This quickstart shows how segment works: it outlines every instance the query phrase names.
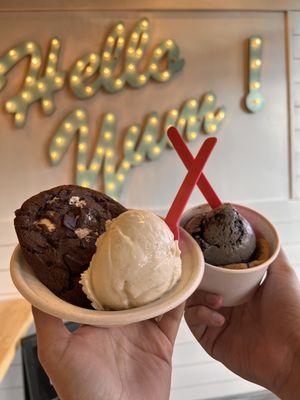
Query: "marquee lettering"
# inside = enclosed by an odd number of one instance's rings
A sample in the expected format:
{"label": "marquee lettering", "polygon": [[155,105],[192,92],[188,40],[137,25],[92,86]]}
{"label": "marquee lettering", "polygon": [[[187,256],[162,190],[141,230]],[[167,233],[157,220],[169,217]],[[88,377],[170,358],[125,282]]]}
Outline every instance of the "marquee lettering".
{"label": "marquee lettering", "polygon": [[6,111],[14,115],[14,119],[16,127],[20,128],[24,126],[26,121],[29,108],[31,104],[37,101],[41,101],[42,109],[45,115],[50,115],[55,111],[54,92],[63,88],[66,73],[57,71],[57,67],[60,47],[60,41],[56,38],[52,38],[47,58],[44,75],[41,72],[41,66],[42,60],[40,47],[37,43],[28,41],[21,43],[10,50],[0,59],[0,90],[2,90],[7,82],[6,74],[21,60],[25,57],[29,57],[30,61],[26,77],[22,88],[18,94],[8,100],[5,104]]}
{"label": "marquee lettering", "polygon": [[121,159],[116,158],[116,116],[111,113],[104,114],[102,122],[97,138],[97,143],[89,164],[89,127],[87,110],[81,108],[75,109],[64,118],[52,139],[49,148],[49,157],[53,165],[59,164],[74,138],[78,134],[76,169],[76,184],[86,187],[95,187],[99,174],[103,169],[103,177],[104,191],[115,198],[119,198],[126,177],[130,169],[141,164],[147,159],[154,160],[159,158],[167,146],[170,146],[166,133],[168,126],[175,125],[187,141],[193,141],[198,137],[201,130],[206,133],[216,133],[225,116],[224,106],[215,110],[216,104],[216,97],[214,93],[209,92],[199,101],[195,99],[188,99],[180,109],[172,109],[167,112],[164,119],[160,121],[155,111],[147,115],[143,124],[132,124],[127,130],[122,142],[123,153]]}
{"label": "marquee lettering", "polygon": [[[169,39],[165,40],[155,47],[153,51],[148,64],[143,72],[139,72],[139,64],[145,53],[146,47],[150,40],[149,23],[148,19],[143,19],[138,22],[129,36],[128,40],[126,40],[124,23],[120,22],[116,24],[106,39],[103,49],[99,55],[95,53],[86,54],[77,61],[71,71],[69,81],[71,89],[76,96],[82,99],[88,98],[94,95],[101,87],[109,93],[114,93],[123,89],[126,84],[134,88],[139,88],[145,85],[151,78],[158,82],[166,82],[170,80],[172,76],[183,68],[185,61],[179,58],[179,48],[173,40]],[[163,70],[159,63],[165,58],[167,62],[167,66]],[[115,71],[121,64],[122,66],[118,76]]]}

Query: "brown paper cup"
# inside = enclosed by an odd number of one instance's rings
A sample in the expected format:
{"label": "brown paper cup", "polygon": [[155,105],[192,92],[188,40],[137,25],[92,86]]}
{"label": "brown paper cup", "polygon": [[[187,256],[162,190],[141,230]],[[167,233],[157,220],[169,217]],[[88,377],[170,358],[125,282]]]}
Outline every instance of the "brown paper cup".
{"label": "brown paper cup", "polygon": [[[263,263],[256,267],[238,270],[234,269],[227,269],[209,264],[205,262],[205,271],[199,289],[209,292],[219,294],[223,297],[223,302],[224,306],[236,306],[247,302],[255,292],[270,265],[278,255],[280,248],[280,242],[278,234],[272,223],[259,213],[249,208],[239,205],[233,204],[240,214],[246,218],[252,226],[255,232],[258,237],[263,237],[269,242],[270,248],[270,257]],[[207,204],[189,209],[185,212],[181,220],[181,226],[184,226],[188,219],[197,214],[200,208],[208,211],[211,209]]]}

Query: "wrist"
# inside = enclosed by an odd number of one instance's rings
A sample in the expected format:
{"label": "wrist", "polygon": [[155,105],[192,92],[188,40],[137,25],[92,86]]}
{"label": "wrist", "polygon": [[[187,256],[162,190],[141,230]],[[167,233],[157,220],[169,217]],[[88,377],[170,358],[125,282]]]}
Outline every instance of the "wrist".
{"label": "wrist", "polygon": [[[299,380],[300,372],[300,335],[295,342],[293,338],[291,341],[294,345],[290,346],[288,359],[283,361],[282,365],[281,372],[278,376],[278,378],[271,389],[280,399],[285,400],[295,400],[300,398],[300,378]],[[296,347],[295,343],[297,343]]]}

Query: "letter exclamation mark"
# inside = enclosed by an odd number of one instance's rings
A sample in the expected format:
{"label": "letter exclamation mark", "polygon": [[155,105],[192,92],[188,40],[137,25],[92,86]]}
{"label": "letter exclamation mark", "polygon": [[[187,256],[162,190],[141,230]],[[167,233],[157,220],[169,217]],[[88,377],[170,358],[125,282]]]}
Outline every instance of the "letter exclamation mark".
{"label": "letter exclamation mark", "polygon": [[246,97],[245,102],[246,107],[249,112],[255,113],[259,111],[264,107],[265,103],[265,99],[261,93],[261,80],[262,58],[262,44],[263,42],[261,36],[254,35],[249,38],[249,64],[248,83],[249,91]]}

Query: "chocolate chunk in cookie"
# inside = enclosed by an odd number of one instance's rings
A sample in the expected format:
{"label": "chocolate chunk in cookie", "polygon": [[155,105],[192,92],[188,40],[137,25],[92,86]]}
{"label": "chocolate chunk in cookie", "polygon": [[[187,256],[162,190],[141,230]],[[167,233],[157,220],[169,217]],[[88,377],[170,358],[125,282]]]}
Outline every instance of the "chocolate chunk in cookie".
{"label": "chocolate chunk in cookie", "polygon": [[40,193],[28,199],[16,213],[15,221],[15,229],[25,258],[38,278],[55,294],[73,304],[84,307],[89,307],[90,303],[82,291],[79,283],[80,275],[87,268],[96,249],[95,244],[97,239],[105,230],[105,222],[116,217],[127,209],[106,195],[93,190],[73,185],[66,185],[57,187]]}

